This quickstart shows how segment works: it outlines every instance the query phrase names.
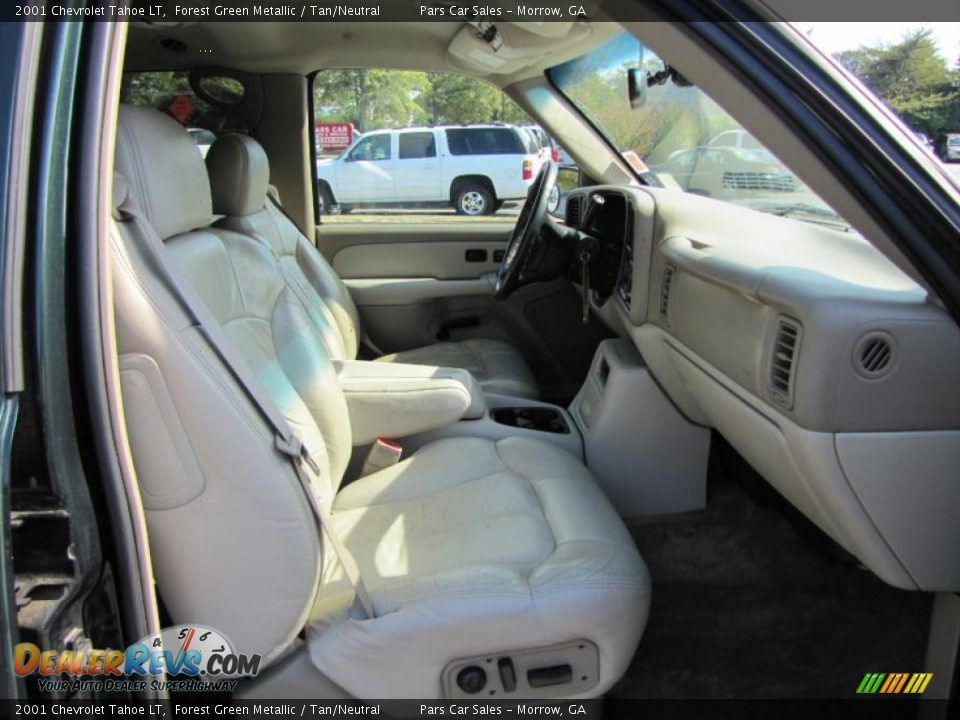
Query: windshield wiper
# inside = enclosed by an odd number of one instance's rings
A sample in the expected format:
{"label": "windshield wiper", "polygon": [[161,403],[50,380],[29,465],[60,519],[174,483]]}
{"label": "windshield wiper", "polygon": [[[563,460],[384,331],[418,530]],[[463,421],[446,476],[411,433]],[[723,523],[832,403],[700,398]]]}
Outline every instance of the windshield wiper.
{"label": "windshield wiper", "polygon": [[791,217],[832,227],[846,231],[851,228],[838,216],[830,210],[807,203],[795,203],[793,204],[770,205],[758,204],[752,205],[753,209],[782,217]]}

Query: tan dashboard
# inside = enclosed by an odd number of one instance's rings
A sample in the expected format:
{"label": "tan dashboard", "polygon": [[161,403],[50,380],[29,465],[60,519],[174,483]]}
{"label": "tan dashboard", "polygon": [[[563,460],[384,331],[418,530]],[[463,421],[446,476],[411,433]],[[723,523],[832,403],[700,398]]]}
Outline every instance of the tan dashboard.
{"label": "tan dashboard", "polygon": [[631,337],[662,388],[689,420],[715,428],[786,498],[879,576],[898,587],[960,591],[960,521],[960,328],[925,292],[856,233],[772,215],[675,190],[605,187],[579,190],[567,200],[584,205],[592,192],[623,194],[633,215],[624,245],[618,291],[595,309],[620,336]]}

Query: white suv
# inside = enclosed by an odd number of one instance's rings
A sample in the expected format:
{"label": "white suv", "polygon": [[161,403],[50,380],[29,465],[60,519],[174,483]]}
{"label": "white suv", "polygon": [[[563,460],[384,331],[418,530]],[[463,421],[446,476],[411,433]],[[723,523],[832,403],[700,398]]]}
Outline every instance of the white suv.
{"label": "white suv", "polygon": [[336,158],[317,160],[318,188],[324,211],[329,213],[335,206],[345,212],[357,207],[436,206],[452,207],[462,215],[486,215],[495,212],[505,201],[523,199],[542,162],[528,135],[517,127],[506,125],[470,125],[393,129],[368,132]]}

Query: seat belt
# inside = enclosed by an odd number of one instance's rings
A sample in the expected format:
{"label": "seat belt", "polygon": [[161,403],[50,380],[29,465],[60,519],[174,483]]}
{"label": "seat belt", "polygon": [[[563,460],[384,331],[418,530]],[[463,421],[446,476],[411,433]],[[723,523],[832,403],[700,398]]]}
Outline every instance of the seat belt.
{"label": "seat belt", "polygon": [[354,590],[354,601],[350,611],[351,617],[363,619],[376,617],[374,606],[361,576],[358,564],[333,527],[329,514],[315,491],[314,478],[319,476],[320,470],[303,443],[269,397],[265,394],[256,380],[250,377],[247,369],[233,354],[219,324],[193,290],[183,282],[179,272],[172,267],[165,244],[144,214],[135,207],[128,196],[118,208],[119,212],[136,223],[145,235],[147,250],[165,279],[169,290],[175,295],[226,368],[273,431],[275,438],[275,448],[289,460],[307,496],[319,527],[329,540]]}

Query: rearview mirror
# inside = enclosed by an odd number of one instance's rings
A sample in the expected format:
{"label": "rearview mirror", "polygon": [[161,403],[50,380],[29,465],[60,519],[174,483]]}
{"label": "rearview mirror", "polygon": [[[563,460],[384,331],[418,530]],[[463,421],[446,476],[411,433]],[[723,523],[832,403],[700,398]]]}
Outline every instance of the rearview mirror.
{"label": "rearview mirror", "polygon": [[636,109],[645,105],[647,97],[648,79],[648,72],[642,68],[631,68],[627,70],[627,81],[629,102],[631,109]]}

